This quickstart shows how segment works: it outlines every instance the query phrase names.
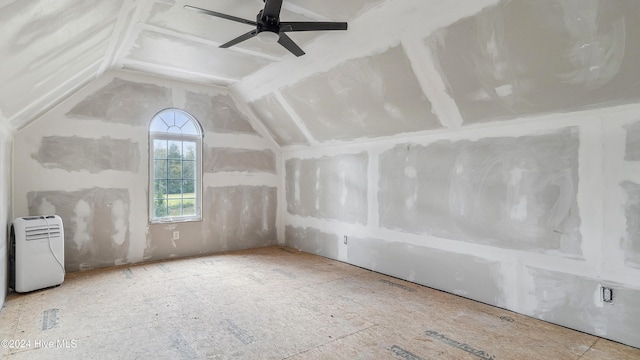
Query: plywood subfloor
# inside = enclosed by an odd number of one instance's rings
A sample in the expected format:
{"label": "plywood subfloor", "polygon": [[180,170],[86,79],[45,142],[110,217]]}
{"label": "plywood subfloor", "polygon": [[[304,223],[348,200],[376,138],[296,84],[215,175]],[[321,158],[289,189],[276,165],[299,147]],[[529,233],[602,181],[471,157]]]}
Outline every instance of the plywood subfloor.
{"label": "plywood subfloor", "polygon": [[0,347],[0,359],[338,359],[582,359],[640,359],[640,350],[407,282],[320,257],[280,246],[211,256],[69,274],[62,286],[24,295],[11,294],[0,314],[0,339],[20,340]]}

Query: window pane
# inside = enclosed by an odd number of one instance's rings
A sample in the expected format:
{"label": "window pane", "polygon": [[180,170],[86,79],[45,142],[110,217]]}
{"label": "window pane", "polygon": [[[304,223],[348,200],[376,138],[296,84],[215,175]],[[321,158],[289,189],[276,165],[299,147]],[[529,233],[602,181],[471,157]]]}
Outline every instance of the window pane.
{"label": "window pane", "polygon": [[190,120],[187,116],[180,112],[174,112],[175,118],[174,117],[175,126],[179,127],[183,127],[184,124]]}
{"label": "window pane", "polygon": [[172,126],[168,128],[167,132],[170,133],[177,134],[181,134],[182,132],[180,128],[175,126]]}
{"label": "window pane", "polygon": [[154,163],[154,178],[157,179],[165,179],[167,176],[167,161],[165,160],[155,160]]}
{"label": "window pane", "polygon": [[193,199],[183,199],[183,215],[188,216],[194,216],[196,215],[195,208],[195,199],[191,198]]}
{"label": "window pane", "polygon": [[195,161],[184,161],[182,164],[183,176],[182,174],[183,179],[195,179]]}
{"label": "window pane", "polygon": [[153,194],[154,199],[159,199],[164,197],[167,192],[167,184],[166,180],[155,180],[154,185],[154,196]]}
{"label": "window pane", "polygon": [[168,185],[167,194],[169,194],[169,199],[174,198],[181,198],[182,190],[182,181],[180,180],[168,180]]}
{"label": "window pane", "polygon": [[195,135],[199,135],[200,132],[197,129],[195,125],[192,121],[188,121],[182,128],[182,133],[184,134]]}
{"label": "window pane", "polygon": [[167,157],[167,141],[165,140],[161,140],[155,139],[154,142],[154,158],[157,159],[162,159]]}
{"label": "window pane", "polygon": [[180,141],[170,141],[172,140],[168,141],[168,158],[173,159],[181,159],[182,157],[182,142]]}
{"label": "window pane", "polygon": [[195,153],[196,155],[196,143],[194,142],[190,142],[187,141],[183,142],[183,151],[184,159],[187,160],[195,160],[196,158]]}
{"label": "window pane", "polygon": [[168,160],[168,178],[171,179],[182,179],[182,161],[178,160]]}
{"label": "window pane", "polygon": [[182,200],[180,199],[174,200],[170,199],[169,201],[168,199],[168,215],[171,216],[181,216],[182,214],[182,208],[181,203],[182,205]]}
{"label": "window pane", "polygon": [[199,123],[189,113],[176,109],[167,109],[158,113],[152,120],[149,126],[151,141],[150,178],[150,216],[156,219],[167,218],[195,217],[201,215],[201,193],[197,188],[200,166],[196,161],[201,161],[202,151],[200,147],[202,136],[202,131]]}
{"label": "window pane", "polygon": [[186,197],[192,197],[195,192],[195,180],[184,180],[183,183],[183,196]]}
{"label": "window pane", "polygon": [[155,132],[162,132],[166,131],[167,127],[166,125],[160,117],[155,117],[150,126],[150,131]]}
{"label": "window pane", "polygon": [[155,217],[163,217],[167,215],[167,211],[166,204],[167,206],[166,200],[162,199],[160,200],[154,200],[154,211]]}

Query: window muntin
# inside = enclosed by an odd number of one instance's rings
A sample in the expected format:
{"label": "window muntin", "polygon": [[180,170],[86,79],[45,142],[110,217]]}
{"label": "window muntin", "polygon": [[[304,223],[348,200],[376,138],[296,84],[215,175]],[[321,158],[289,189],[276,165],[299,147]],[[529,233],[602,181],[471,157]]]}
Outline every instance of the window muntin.
{"label": "window muntin", "polygon": [[202,132],[199,123],[186,112],[176,109],[169,109],[159,112],[152,120],[149,127],[150,161],[150,222],[167,222],[197,220],[201,220],[201,154]]}

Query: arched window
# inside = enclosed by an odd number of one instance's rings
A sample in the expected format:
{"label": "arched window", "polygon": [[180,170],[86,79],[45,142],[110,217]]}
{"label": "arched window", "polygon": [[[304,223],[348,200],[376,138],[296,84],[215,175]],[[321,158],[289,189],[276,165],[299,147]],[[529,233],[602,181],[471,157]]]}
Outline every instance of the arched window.
{"label": "arched window", "polygon": [[202,171],[202,142],[203,134],[201,126],[196,119],[186,112],[178,109],[165,109],[154,116],[149,125],[150,191],[149,197],[150,203],[150,222],[196,221],[202,219],[201,211],[202,195],[201,187]]}

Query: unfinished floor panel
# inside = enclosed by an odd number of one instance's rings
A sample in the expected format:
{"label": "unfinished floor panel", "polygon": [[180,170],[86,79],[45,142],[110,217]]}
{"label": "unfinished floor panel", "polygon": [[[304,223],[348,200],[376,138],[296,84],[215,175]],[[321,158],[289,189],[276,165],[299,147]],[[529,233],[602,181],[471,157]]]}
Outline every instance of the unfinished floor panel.
{"label": "unfinished floor panel", "polygon": [[257,358],[262,359],[433,359],[572,359],[576,358],[630,360],[640,357],[640,350],[510,312],[324,258],[278,247],[266,248],[204,257],[70,274],[62,286],[23,295],[11,294],[0,316],[0,334],[3,338],[29,340],[29,346],[0,348],[0,357],[9,359],[110,358],[131,359]]}

